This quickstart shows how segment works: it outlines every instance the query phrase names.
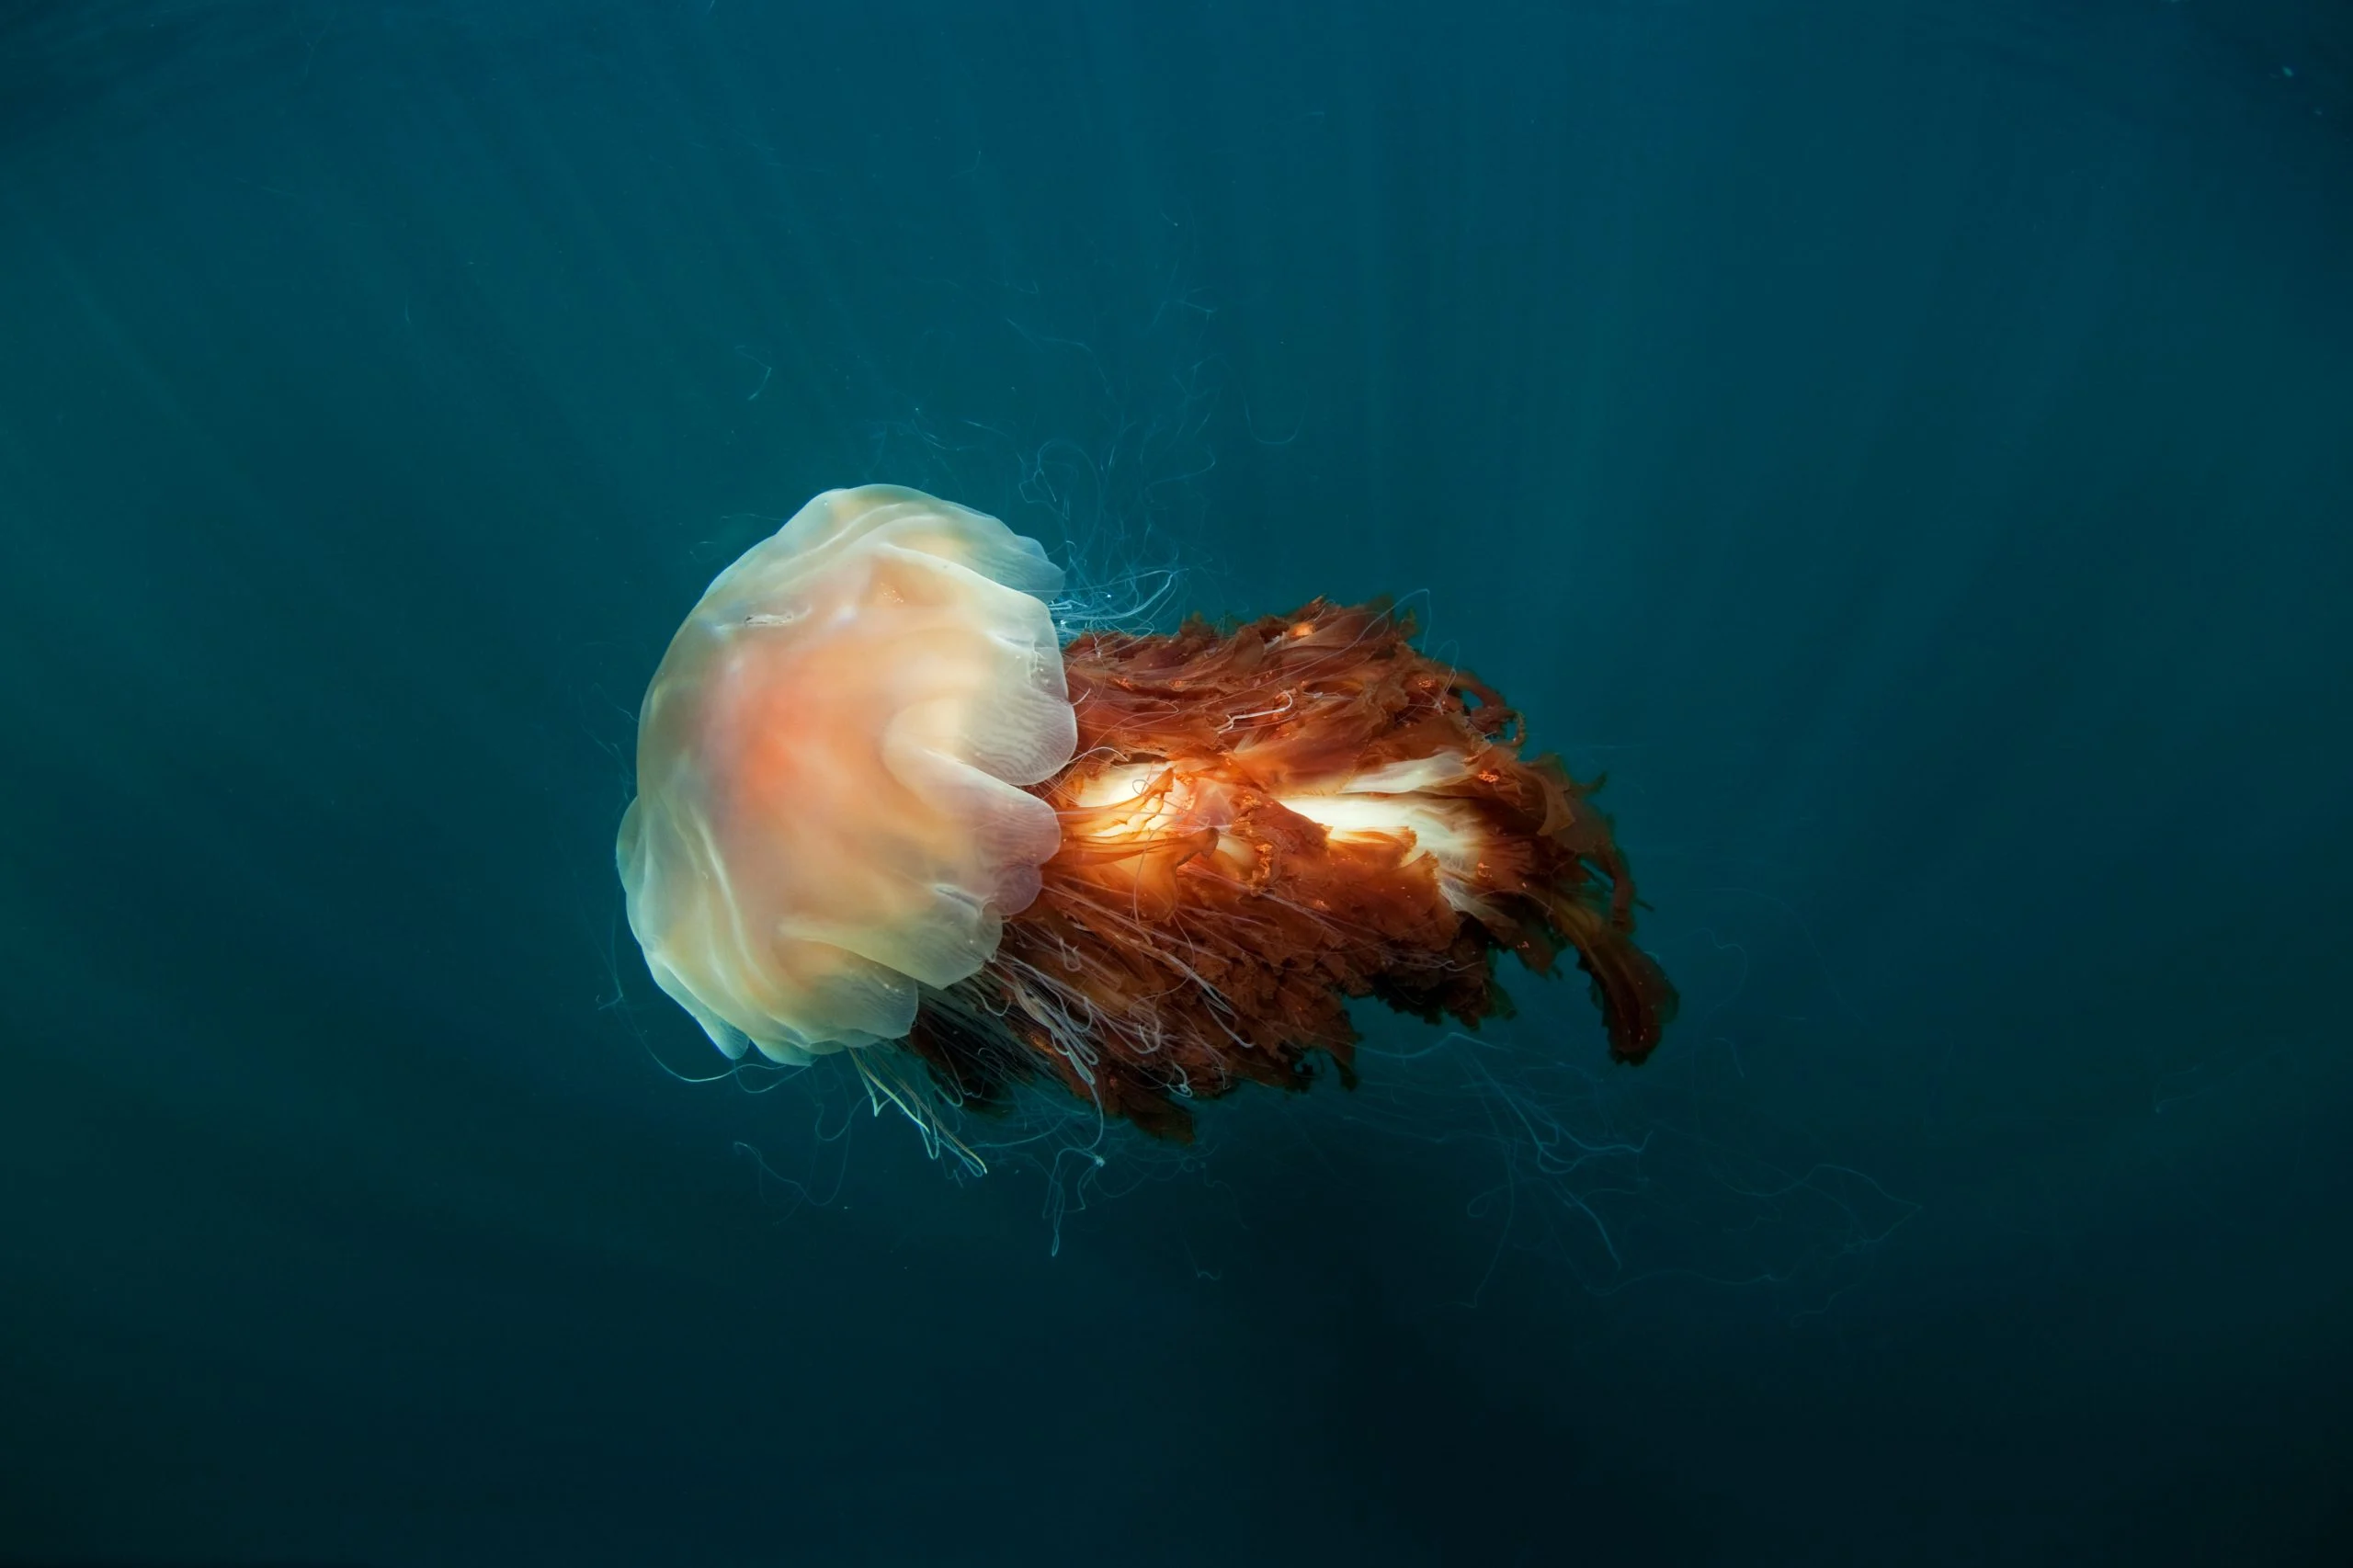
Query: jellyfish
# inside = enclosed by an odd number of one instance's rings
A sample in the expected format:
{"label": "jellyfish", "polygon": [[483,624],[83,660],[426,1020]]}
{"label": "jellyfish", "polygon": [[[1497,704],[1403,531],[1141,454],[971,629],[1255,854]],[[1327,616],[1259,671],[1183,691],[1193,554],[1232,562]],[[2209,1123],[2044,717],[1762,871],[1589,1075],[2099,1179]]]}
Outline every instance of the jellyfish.
{"label": "jellyfish", "polygon": [[1058,629],[1052,608],[1063,577],[1040,546],[994,517],[907,488],[872,484],[822,494],[714,579],[667,648],[640,709],[636,794],[616,846],[630,924],[654,977],[729,1058],[795,1064],[847,1053],[872,1094],[980,1164],[944,1127],[938,1105],[1001,1107],[1033,1085],[1167,1140],[1189,1140],[1195,1105],[1253,1083],[1303,1089],[1327,1060],[1344,1085],[1355,1084],[1353,1000],[1472,1028],[1509,1009],[1495,968],[1505,951],[1543,975],[1568,951],[1589,979],[1613,1060],[1638,1064],[1652,1053],[1676,1010],[1675,988],[1634,937],[1636,887],[1607,819],[1556,758],[1523,755],[1523,724],[1495,689],[1418,649],[1411,618],[1384,605],[1312,602],[1291,613],[1220,628],[1196,617],[1173,633]]}

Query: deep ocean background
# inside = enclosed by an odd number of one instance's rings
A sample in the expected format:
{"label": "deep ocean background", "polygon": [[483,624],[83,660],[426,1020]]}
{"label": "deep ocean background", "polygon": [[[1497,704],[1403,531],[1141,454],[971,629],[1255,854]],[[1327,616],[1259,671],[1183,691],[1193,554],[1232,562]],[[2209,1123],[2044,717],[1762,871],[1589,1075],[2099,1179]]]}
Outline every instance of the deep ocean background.
{"label": "deep ocean background", "polygon": [[[2345,1001],[2353,846],[2353,21],[2341,7],[2178,0],[1563,0],[1519,6],[529,0],[0,6],[0,1560],[494,1564],[2346,1562],[2353,1559],[2353,1147]],[[1392,592],[1607,791],[1686,1008],[1653,1064],[1610,1072],[1581,983],[1515,983],[1520,1017],[1472,1040],[1377,1022],[1361,1089],[1229,1101],[1184,1158],[1115,1140],[1103,1171],[1012,1160],[961,1184],[830,1076],[735,1085],[634,957],[610,866],[638,692],[703,582],[817,489],[878,478],[926,486],[1006,517],[1111,596],[1176,566],[1182,603],[1222,614]]]}

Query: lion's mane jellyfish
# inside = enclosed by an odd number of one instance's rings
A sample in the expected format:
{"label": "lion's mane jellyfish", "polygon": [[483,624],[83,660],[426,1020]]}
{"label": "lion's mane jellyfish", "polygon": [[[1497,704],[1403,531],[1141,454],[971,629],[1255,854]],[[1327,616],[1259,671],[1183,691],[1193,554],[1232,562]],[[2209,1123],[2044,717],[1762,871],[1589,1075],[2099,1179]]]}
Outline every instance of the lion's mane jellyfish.
{"label": "lion's mane jellyfish", "polygon": [[993,518],[907,489],[870,486],[824,494],[714,580],[667,650],[640,712],[637,799],[622,820],[618,853],[631,924],[657,981],[733,1059],[751,1050],[787,1064],[847,1050],[870,1085],[937,1133],[932,1097],[987,1107],[1040,1080],[1164,1138],[1190,1137],[1188,1104],[1253,1081],[1300,1089],[1321,1052],[1352,1083],[1352,997],[1471,1026],[1506,1008],[1493,966],[1506,949],[1540,974],[1574,949],[1620,1062],[1643,1062],[1674,1013],[1673,987],[1633,937],[1635,887],[1605,819],[1556,759],[1521,756],[1519,721],[1492,687],[1417,651],[1410,619],[1381,607],[1324,603],[1222,631],[1196,619],[1168,636],[1085,631],[1063,644],[1048,607],[1063,579],[1039,546]]}

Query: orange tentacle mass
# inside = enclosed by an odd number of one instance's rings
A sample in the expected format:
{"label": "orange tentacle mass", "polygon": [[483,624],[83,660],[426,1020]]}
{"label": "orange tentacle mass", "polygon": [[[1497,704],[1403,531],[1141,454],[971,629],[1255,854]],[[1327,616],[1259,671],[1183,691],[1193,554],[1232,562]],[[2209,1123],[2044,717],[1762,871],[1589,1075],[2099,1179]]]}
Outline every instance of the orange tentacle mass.
{"label": "orange tentacle mass", "polygon": [[1315,604],[1222,632],[1196,619],[1170,636],[1082,635],[1063,653],[1079,733],[1076,759],[1037,791],[1058,810],[1064,837],[1034,904],[1007,922],[995,960],[971,982],[926,998],[910,1042],[944,1083],[985,1104],[1015,1079],[1042,1074],[1163,1136],[1189,1137],[1186,1099],[1221,1096],[1245,1080],[1303,1088],[1319,1051],[1352,1083],[1348,998],[1371,997],[1433,1021],[1449,1016],[1470,1027],[1509,1007],[1492,971],[1495,953],[1507,949],[1540,974],[1566,947],[1589,976],[1616,1060],[1639,1063],[1655,1046],[1677,1005],[1672,984],[1632,938],[1635,886],[1604,818],[1554,757],[1522,758],[1518,719],[1491,687],[1416,651],[1410,619],[1381,607]]}

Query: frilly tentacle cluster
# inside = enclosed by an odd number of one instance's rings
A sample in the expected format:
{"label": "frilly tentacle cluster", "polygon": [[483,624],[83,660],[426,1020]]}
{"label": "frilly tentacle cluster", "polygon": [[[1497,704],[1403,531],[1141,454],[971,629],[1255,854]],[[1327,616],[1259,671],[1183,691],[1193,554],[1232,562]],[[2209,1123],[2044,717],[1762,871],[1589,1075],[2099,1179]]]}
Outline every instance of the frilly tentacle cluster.
{"label": "frilly tentacle cluster", "polygon": [[1063,835],[1034,903],[1006,923],[995,958],[968,982],[927,994],[909,1041],[952,1095],[985,1104],[1040,1074],[1161,1136],[1189,1137],[1188,1101],[1220,1096],[1245,1080],[1302,1088],[1322,1052],[1347,1081],[1356,1035],[1346,1004],[1368,996],[1432,1020],[1449,1016],[1469,1028],[1508,1010],[1493,962],[1506,949],[1540,974],[1568,949],[1589,976],[1615,1059],[1639,1062],[1655,1047],[1677,1006],[1674,987],[1633,938],[1635,887],[1606,819],[1555,758],[1521,756],[1519,720],[1491,687],[1415,649],[1411,619],[1381,607],[1321,602],[1223,631],[1196,619],[1172,636],[1085,634],[1063,650],[1078,732],[1075,759],[1034,791],[1055,809]]}

